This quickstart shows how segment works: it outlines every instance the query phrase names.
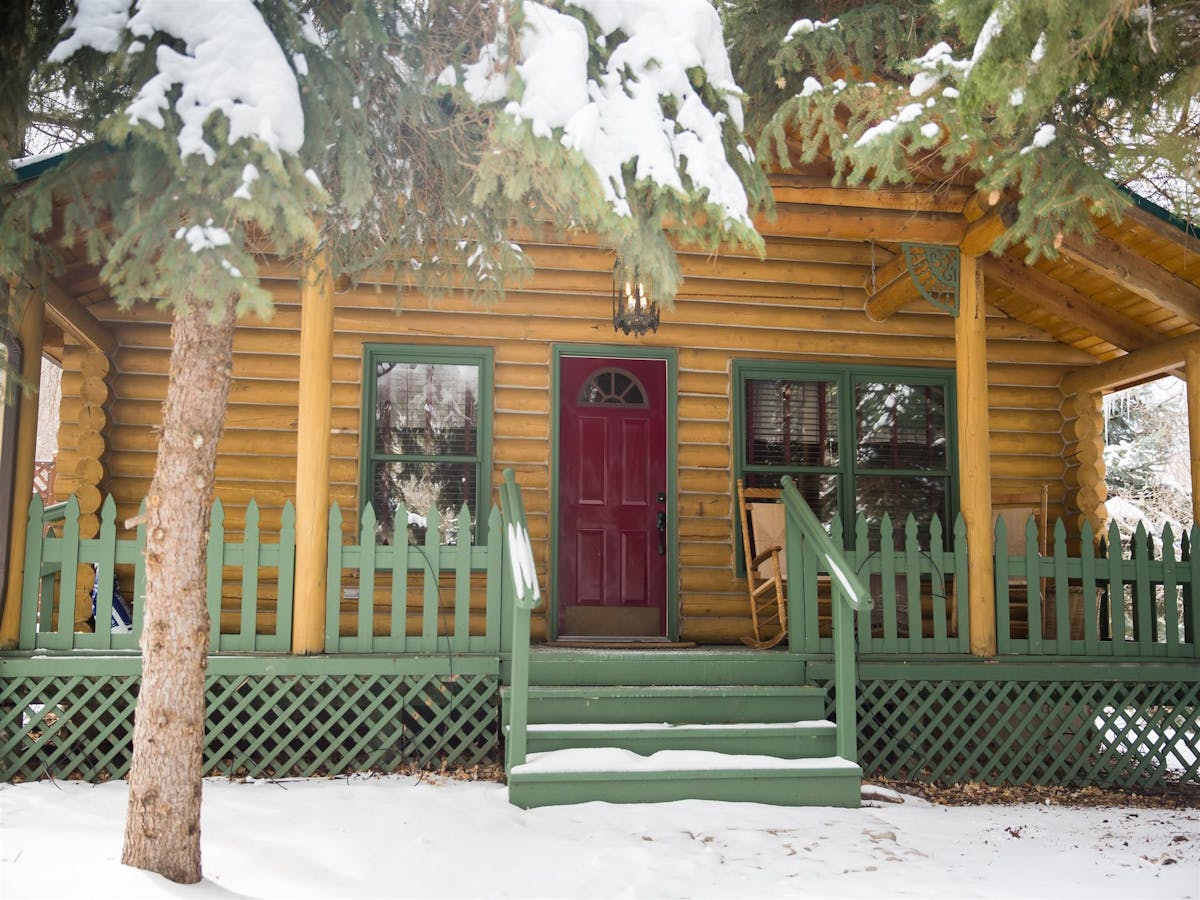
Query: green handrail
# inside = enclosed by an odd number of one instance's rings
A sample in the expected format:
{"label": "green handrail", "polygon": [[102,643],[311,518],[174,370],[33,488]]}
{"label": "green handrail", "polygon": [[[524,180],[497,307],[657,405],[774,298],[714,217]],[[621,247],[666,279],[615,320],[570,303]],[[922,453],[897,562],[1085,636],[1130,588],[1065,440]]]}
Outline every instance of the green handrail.
{"label": "green handrail", "polygon": [[505,468],[500,489],[500,495],[505,547],[503,589],[511,592],[513,600],[509,729],[506,744],[506,762],[509,770],[525,762],[527,742],[530,635],[531,612],[540,602],[540,593],[521,493],[511,468]]}
{"label": "green handrail", "polygon": [[[854,612],[869,610],[872,604],[871,596],[842,550],[835,544],[800,493],[791,477],[785,475],[781,480],[783,502],[786,512],[788,530],[797,529],[801,538],[799,546],[801,550],[811,549],[833,578],[832,595],[836,741],[839,756],[852,762],[857,762],[856,687],[854,633]],[[789,553],[789,564],[800,566],[806,553],[802,552],[797,560]],[[801,590],[802,579],[790,579],[793,591]],[[794,624],[798,617],[792,615],[789,620]]]}

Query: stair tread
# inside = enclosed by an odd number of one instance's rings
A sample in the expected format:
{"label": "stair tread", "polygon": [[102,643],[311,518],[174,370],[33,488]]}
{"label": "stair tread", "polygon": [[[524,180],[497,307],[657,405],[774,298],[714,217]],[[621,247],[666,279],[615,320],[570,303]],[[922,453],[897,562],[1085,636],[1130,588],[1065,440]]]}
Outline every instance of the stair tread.
{"label": "stair tread", "polygon": [[[593,694],[605,696],[617,696],[633,693],[641,694],[645,693],[676,694],[687,695],[697,693],[753,694],[767,696],[802,694],[823,694],[823,689],[810,685],[737,685],[686,684],[682,685],[529,685],[529,694],[566,695]],[[511,692],[511,687],[506,685],[501,689],[506,693]]]}
{"label": "stair tread", "polygon": [[512,768],[510,776],[550,774],[574,775],[654,773],[659,772],[705,772],[715,776],[725,773],[805,771],[859,773],[857,764],[838,756],[795,759],[759,755],[733,754],[699,750],[661,750],[648,756],[613,747],[556,750],[530,754],[524,764]]}
{"label": "stair tread", "polygon": [[806,720],[791,722],[710,723],[631,722],[627,723],[553,723],[529,724],[526,729],[530,732],[548,733],[557,732],[659,731],[682,732],[692,731],[703,732],[725,730],[750,731],[763,730],[809,730],[822,731],[835,728],[835,724],[827,720]]}

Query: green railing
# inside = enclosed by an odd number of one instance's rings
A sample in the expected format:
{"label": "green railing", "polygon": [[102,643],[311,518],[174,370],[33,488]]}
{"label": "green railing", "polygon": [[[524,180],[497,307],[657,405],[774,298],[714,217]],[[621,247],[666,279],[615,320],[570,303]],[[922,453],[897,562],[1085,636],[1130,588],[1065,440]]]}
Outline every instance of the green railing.
{"label": "green railing", "polygon": [[[501,511],[493,507],[487,523],[487,542],[468,542],[474,528],[465,506],[454,524],[466,543],[443,545],[439,512],[429,510],[423,544],[375,545],[375,513],[368,507],[359,523],[365,542],[343,544],[341,511],[335,504],[330,512],[325,651],[329,653],[499,653],[501,649],[503,538]],[[145,526],[140,523],[130,537],[118,537],[115,502],[107,497],[101,509],[99,534],[94,538],[80,539],[78,502],[74,498],[46,509],[36,495],[30,503],[19,642],[21,650],[138,650],[145,595]],[[227,540],[224,509],[218,498],[211,509],[205,592],[211,621],[210,652],[288,652],[291,646],[295,566],[295,515],[290,502],[283,507],[278,539],[262,540],[259,509],[253,501],[247,506],[241,540]],[[109,629],[114,583],[132,607],[132,632],[116,633]],[[90,590],[96,584],[95,630],[85,623],[92,614]]]}
{"label": "green railing", "polygon": [[[790,584],[815,584],[818,565],[830,576],[836,733],[838,756],[853,762],[857,762],[857,688],[854,617],[857,611],[862,619],[873,603],[870,594],[842,550],[838,548],[803,498],[790,476],[784,476],[781,481],[783,503],[785,507],[788,575]],[[797,621],[792,615],[789,622]]]}
{"label": "green railing", "polygon": [[[880,522],[878,543],[871,543],[867,519],[861,515],[856,519],[854,548],[839,548],[849,567],[867,587],[874,601],[870,615],[860,615],[857,621],[858,651],[872,654],[969,653],[966,548],[965,525],[960,515],[955,524],[953,549],[944,549],[943,527],[938,517],[933,515],[923,547],[915,517],[909,515],[900,535],[887,513]],[[793,651],[827,655],[834,650],[829,626],[832,612],[829,602],[828,567],[815,558],[802,568],[803,580],[796,604],[788,611],[794,624],[790,645]],[[829,534],[842,535],[841,519],[835,516]]]}
{"label": "green railing", "polygon": [[[141,632],[145,590],[145,526],[139,523],[133,538],[117,538],[116,505],[110,495],[101,506],[99,532],[95,538],[81,539],[79,528],[80,509],[74,496],[64,503],[44,508],[37,495],[30,501],[18,648],[30,650],[136,650]],[[294,560],[294,513],[289,503],[284,507],[279,538],[274,544],[260,541],[258,506],[252,501],[247,508],[242,541],[225,541],[224,510],[218,499],[211,510],[206,597],[211,620],[210,647],[213,652],[250,651],[286,652],[290,647]],[[110,622],[114,584],[123,573],[122,594],[132,603],[132,632],[115,633],[105,624]],[[223,610],[224,585],[229,567],[239,572],[240,582],[232,602],[236,608]],[[259,598],[263,572],[273,572],[278,601]],[[95,584],[94,632],[81,623],[92,615],[90,591]]]}
{"label": "green railing", "polygon": [[995,572],[998,652],[1002,655],[1015,654],[1093,657],[1190,659],[1199,657],[1196,633],[1198,598],[1193,586],[1200,582],[1200,558],[1191,553],[1198,536],[1194,526],[1177,545],[1169,524],[1162,532],[1159,556],[1144,526],[1139,526],[1126,551],[1115,523],[1104,540],[1096,544],[1089,524],[1082,530],[1079,553],[1071,556],[1063,522],[1056,523],[1050,555],[1040,555],[1036,523],[1030,518],[1025,529],[1025,555],[1009,556],[1001,550],[1008,547],[1005,522],[998,519],[995,536],[996,566]]}
{"label": "green railing", "polygon": [[506,551],[504,555],[504,589],[512,588],[512,620],[510,706],[509,728],[506,741],[506,766],[508,770],[525,762],[527,742],[530,633],[531,611],[540,603],[540,593],[521,493],[511,468],[505,468],[500,490]]}
{"label": "green railing", "polygon": [[[366,653],[499,652],[501,635],[500,569],[502,544],[501,513],[493,506],[486,525],[487,542],[460,542],[474,533],[469,510],[464,503],[455,522],[459,544],[441,545],[441,515],[432,508],[425,518],[425,536],[422,544],[376,545],[376,513],[369,505],[360,517],[359,543],[342,544],[342,511],[335,503],[330,513],[325,648],[328,653]],[[476,624],[472,629],[472,575],[487,576],[474,593],[485,601],[483,609],[474,609]],[[406,510],[397,510],[397,521],[406,521]]]}
{"label": "green railing", "polygon": [[[1078,549],[1072,549],[1062,521],[1055,525],[1048,552],[1044,554],[1036,520],[1030,516],[1023,531],[1023,554],[1011,555],[1006,521],[1000,517],[994,530],[997,651],[1000,656],[1063,656],[1076,658],[1193,659],[1200,656],[1196,635],[1200,557],[1191,552],[1200,536],[1194,528],[1177,543],[1169,525],[1156,545],[1142,527],[1125,547],[1114,525],[1105,540],[1096,543],[1089,525],[1082,532]],[[853,548],[839,548],[848,567],[868,587],[874,603],[871,614],[857,617],[858,652],[865,655],[969,654],[969,621],[965,525],[959,516],[948,547],[940,520],[935,515],[923,536],[913,515],[908,517],[901,535],[887,514],[880,520],[877,539],[862,515],[856,521]],[[825,656],[833,652],[830,568],[813,550],[807,550],[795,575],[800,590],[789,591],[789,644],[792,651]],[[842,535],[841,522],[835,519],[829,533]]]}

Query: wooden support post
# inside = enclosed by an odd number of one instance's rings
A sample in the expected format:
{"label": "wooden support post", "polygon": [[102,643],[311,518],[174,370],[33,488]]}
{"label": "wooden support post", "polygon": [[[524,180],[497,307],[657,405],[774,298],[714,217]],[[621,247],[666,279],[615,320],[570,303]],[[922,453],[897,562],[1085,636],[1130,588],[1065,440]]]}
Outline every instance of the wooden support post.
{"label": "wooden support post", "polygon": [[989,657],[996,654],[996,631],[993,576],[993,532],[988,415],[987,357],[984,296],[981,269],[976,258],[964,255],[960,259],[959,314],[956,320],[956,363],[960,501],[968,539],[970,646],[973,655]]}
{"label": "wooden support post", "polygon": [[333,281],[327,253],[319,252],[308,260],[302,273],[296,487],[296,555],[292,649],[295,654],[321,653],[324,648],[324,629],[327,586],[327,548],[330,492],[329,473],[332,394]]}
{"label": "wooden support post", "polygon": [[[39,404],[36,392],[32,395],[20,394],[18,399],[17,432],[15,445],[13,489],[9,528],[8,563],[0,622],[0,648],[8,649],[16,646],[19,636],[20,614],[23,580],[23,565],[29,501],[33,490]],[[21,377],[36,389],[40,383],[45,319],[45,302],[41,291],[29,291],[25,301],[25,307],[18,334],[22,349]]]}
{"label": "wooden support post", "polygon": [[1192,504],[1193,524],[1200,521],[1200,493],[1197,489],[1200,484],[1200,350],[1189,350],[1186,356],[1186,376],[1188,425],[1192,490]]}

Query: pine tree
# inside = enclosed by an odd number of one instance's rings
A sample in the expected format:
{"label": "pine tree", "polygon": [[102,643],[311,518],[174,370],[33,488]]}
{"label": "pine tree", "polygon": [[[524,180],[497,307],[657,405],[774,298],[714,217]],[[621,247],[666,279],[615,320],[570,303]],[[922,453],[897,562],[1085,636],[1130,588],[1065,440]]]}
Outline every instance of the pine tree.
{"label": "pine tree", "polygon": [[[425,290],[458,287],[498,297],[506,280],[528,267],[508,235],[513,225],[589,228],[624,255],[669,303],[680,275],[664,225],[681,241],[708,246],[730,241],[762,247],[749,218],[767,190],[742,136],[740,109],[712,8],[694,2],[685,31],[598,0],[534,4],[439,0],[400,4],[362,0],[218,0],[192,8],[146,0],[79,0],[65,37],[49,58],[80,108],[95,119],[98,140],[7,204],[0,227],[0,264],[10,273],[30,262],[32,237],[48,229],[52,203],[61,211],[68,242],[81,234],[119,304],[153,301],[174,313],[170,373],[156,469],[148,494],[143,660],[123,861],[186,883],[200,880],[199,817],[208,623],[204,599],[204,535],[213,493],[215,458],[229,388],[233,333],[237,316],[270,313],[271,297],[257,282],[256,246],[303,261],[321,250],[340,275],[388,264]],[[609,104],[641,103],[642,128],[631,134],[606,121],[603,102],[588,110],[596,128],[584,131],[533,67],[547,40],[565,40],[580,51],[576,98],[596,95]],[[679,54],[655,54],[641,29],[657,27],[656,41],[673,36]],[[84,76],[99,70],[110,73],[99,83]]]}
{"label": "pine tree", "polygon": [[[1177,536],[1183,533],[1183,526],[1190,525],[1192,505],[1187,432],[1177,425],[1186,419],[1184,388],[1180,380],[1165,378],[1109,395],[1105,399],[1105,448],[1106,480],[1111,498],[1121,498],[1145,514],[1151,534],[1160,533],[1164,524],[1171,522]],[[1136,524],[1120,516],[1114,516],[1127,540]]]}
{"label": "pine tree", "polygon": [[1094,214],[1118,215],[1129,201],[1116,185],[1130,185],[1181,215],[1195,215],[1200,172],[1200,5],[1192,0],[1060,0],[965,0],[775,4],[731,4],[727,16],[740,78],[746,79],[770,46],[775,82],[767,87],[757,120],[768,119],[763,137],[783,167],[790,165],[789,135],[805,163],[827,154],[841,180],[872,185],[952,178],[966,171],[981,189],[1018,195],[1017,217],[1003,241],[1026,243],[1032,255],[1052,253],[1062,233],[1095,234]]}
{"label": "pine tree", "polygon": [[[59,32],[68,15],[70,4],[67,0],[10,0],[0,11],[0,57],[5,63],[0,69],[0,158],[9,160],[74,144],[81,123],[58,91],[61,84],[54,74],[39,66],[59,38]],[[0,168],[0,185],[12,179],[12,170]]]}

